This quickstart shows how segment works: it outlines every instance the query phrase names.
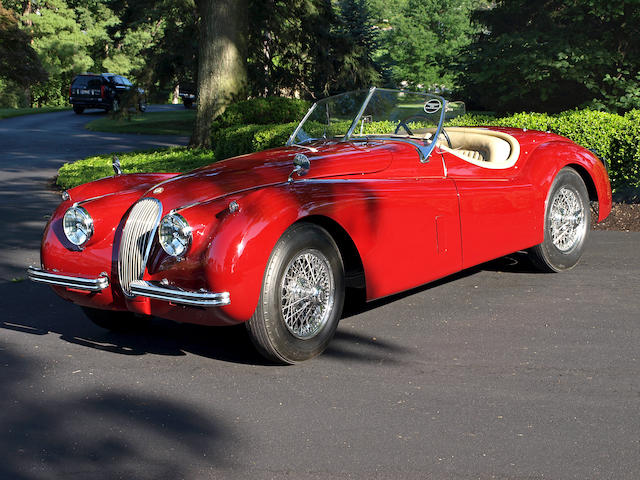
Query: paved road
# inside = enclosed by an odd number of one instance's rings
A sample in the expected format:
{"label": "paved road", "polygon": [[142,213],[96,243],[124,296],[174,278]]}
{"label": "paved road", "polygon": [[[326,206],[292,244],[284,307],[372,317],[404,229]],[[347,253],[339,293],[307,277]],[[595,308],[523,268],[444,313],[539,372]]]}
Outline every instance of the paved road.
{"label": "paved road", "polygon": [[[514,255],[371,306],[342,320],[331,348],[320,358],[291,368],[266,365],[252,350],[243,328],[203,328],[156,320],[139,334],[110,334],[87,322],[77,308],[58,299],[48,288],[26,282],[0,281],[3,316],[0,325],[0,479],[120,478],[153,479],[205,478],[368,479],[637,479],[640,475],[640,298],[640,233],[594,232],[582,263],[572,271],[556,275],[532,273],[523,255]],[[68,113],[53,116],[0,122],[2,219],[18,223],[26,231],[20,239],[4,237],[0,269],[6,273],[21,271],[23,259],[35,258],[43,211],[57,201],[44,187],[47,176],[63,161],[95,152],[134,147],[148,138],[113,136],[114,140],[80,148],[77,141],[90,134],[79,129],[82,120]],[[17,133],[14,128],[41,132]]]}

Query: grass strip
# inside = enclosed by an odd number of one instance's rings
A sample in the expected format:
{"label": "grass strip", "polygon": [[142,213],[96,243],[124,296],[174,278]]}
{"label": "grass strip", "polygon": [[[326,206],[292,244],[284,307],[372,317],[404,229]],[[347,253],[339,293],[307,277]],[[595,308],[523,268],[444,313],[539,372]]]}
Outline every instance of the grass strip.
{"label": "grass strip", "polygon": [[56,112],[60,111],[69,110],[72,108],[69,106],[61,106],[59,107],[51,107],[29,108],[0,108],[0,119],[10,118],[20,116],[35,114]]}
{"label": "grass strip", "polygon": [[[213,152],[209,150],[189,149],[185,147],[170,147],[172,148],[132,152],[117,152],[124,173],[177,172],[183,173],[215,162]],[[78,185],[114,174],[111,164],[113,153],[90,157],[71,163],[67,163],[60,168],[56,182],[61,189],[69,189]]]}
{"label": "grass strip", "polygon": [[89,122],[86,126],[87,130],[115,133],[125,133],[146,134],[190,136],[193,130],[193,126],[195,119],[195,110],[186,110],[159,112],[147,113],[135,115],[127,119],[114,119],[109,116]]}

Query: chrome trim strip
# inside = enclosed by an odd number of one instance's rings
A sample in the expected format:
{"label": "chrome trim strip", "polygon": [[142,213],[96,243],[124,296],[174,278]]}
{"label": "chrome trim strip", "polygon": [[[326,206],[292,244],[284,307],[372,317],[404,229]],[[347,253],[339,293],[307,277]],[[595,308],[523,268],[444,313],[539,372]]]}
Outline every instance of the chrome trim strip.
{"label": "chrome trim strip", "polygon": [[92,292],[98,292],[103,290],[109,286],[109,279],[106,274],[97,278],[91,278],[70,276],[58,274],[30,266],[27,270],[27,275],[29,279],[35,282],[59,286]]}
{"label": "chrome trim strip", "polygon": [[183,305],[204,307],[221,306],[230,304],[230,296],[229,292],[225,292],[217,293],[205,291],[188,291],[169,287],[161,286],[157,284],[141,280],[135,280],[130,283],[130,290],[133,295],[167,301]]}

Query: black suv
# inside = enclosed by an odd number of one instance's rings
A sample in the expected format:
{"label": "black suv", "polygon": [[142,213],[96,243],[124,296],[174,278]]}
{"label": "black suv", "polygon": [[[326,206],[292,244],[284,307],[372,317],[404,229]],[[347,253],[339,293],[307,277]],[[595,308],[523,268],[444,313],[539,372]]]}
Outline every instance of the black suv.
{"label": "black suv", "polygon": [[69,101],[73,105],[73,109],[76,114],[81,114],[87,108],[99,108],[108,111],[118,111],[122,102],[121,98],[123,94],[132,90],[136,89],[140,99],[138,103],[138,107],[140,111],[146,111],[146,103],[143,98],[144,90],[137,88],[126,78],[119,75],[108,73],[97,74],[91,73],[76,75],[71,85],[69,91]]}

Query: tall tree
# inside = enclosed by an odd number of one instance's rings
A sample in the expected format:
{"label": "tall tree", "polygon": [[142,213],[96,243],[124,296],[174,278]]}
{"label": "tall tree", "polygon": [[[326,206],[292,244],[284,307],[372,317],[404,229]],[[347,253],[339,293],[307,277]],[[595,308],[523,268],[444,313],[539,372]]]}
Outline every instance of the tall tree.
{"label": "tall tree", "polygon": [[0,2],[0,77],[14,82],[21,85],[26,86],[46,81],[48,76],[36,52],[31,46],[31,39],[27,33],[20,29],[19,22],[12,12],[4,8]]}
{"label": "tall tree", "polygon": [[373,56],[377,48],[376,33],[370,11],[366,0],[340,0],[339,5],[340,9],[338,35],[338,40],[336,44],[336,57],[339,62],[334,90],[345,91],[375,85],[380,82],[381,77],[377,70],[378,66],[374,63]]}
{"label": "tall tree", "polygon": [[591,105],[614,110],[640,108],[640,44],[637,40],[640,36],[640,3],[636,0],[610,0],[606,2],[598,0],[543,0],[536,2],[525,0],[498,0],[493,8],[475,13],[475,18],[483,27],[482,32],[468,49],[464,59],[461,80],[465,85],[466,94],[480,108],[503,111],[530,110],[555,112],[580,106]]}
{"label": "tall tree", "polygon": [[333,27],[337,21],[330,0],[250,0],[251,10],[250,26],[247,33],[249,58],[248,62],[251,93],[258,95],[298,95],[312,97],[326,90],[334,73],[334,59],[332,55]]}
{"label": "tall tree", "polygon": [[[388,19],[388,26],[382,30],[381,39],[383,54],[380,61],[390,70],[393,84],[434,91],[451,90],[456,86],[453,64],[460,50],[470,42],[474,29],[470,22],[470,13],[473,5],[484,3],[477,0],[405,0],[398,11]],[[393,13],[388,10],[381,9],[382,14]]]}
{"label": "tall tree", "polygon": [[194,147],[210,147],[211,121],[224,111],[225,107],[241,94],[247,88],[246,42],[248,19],[247,0],[198,0],[197,4],[200,12],[200,32],[198,86],[198,104],[195,123],[190,145]]}
{"label": "tall tree", "polygon": [[34,86],[33,90],[34,102],[40,105],[46,104],[59,105],[66,103],[66,97],[64,93],[68,87],[74,74],[88,70],[95,64],[87,49],[93,42],[91,35],[77,22],[76,12],[68,6],[65,0],[46,0],[39,3],[37,9],[24,16],[26,24],[26,29],[32,33],[33,39],[32,45],[49,75],[49,80],[46,84]]}

